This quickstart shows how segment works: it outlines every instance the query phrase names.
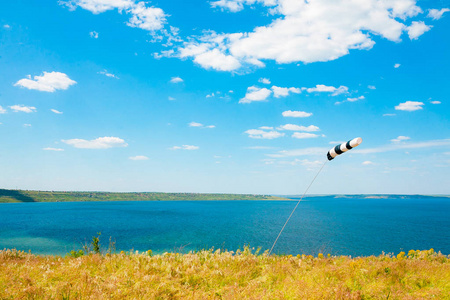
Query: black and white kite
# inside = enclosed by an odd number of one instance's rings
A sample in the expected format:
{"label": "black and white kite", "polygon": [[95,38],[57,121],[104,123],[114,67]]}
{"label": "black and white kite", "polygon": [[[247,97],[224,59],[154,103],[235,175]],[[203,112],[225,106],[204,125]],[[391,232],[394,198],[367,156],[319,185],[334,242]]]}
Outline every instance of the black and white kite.
{"label": "black and white kite", "polygon": [[337,156],[361,144],[362,142],[362,138],[358,137],[351,140],[346,143],[342,143],[342,144],[336,146],[328,151],[327,156],[328,160],[330,161],[336,157]]}

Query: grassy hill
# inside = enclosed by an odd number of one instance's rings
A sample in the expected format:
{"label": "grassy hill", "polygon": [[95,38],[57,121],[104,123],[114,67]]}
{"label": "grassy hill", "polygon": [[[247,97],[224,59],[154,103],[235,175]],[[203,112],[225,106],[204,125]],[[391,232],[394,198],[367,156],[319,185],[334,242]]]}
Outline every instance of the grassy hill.
{"label": "grassy hill", "polygon": [[432,250],[402,252],[397,255],[385,255],[353,258],[346,256],[329,257],[319,254],[317,258],[309,255],[283,256],[252,253],[252,249],[244,248],[244,250],[233,252],[216,250],[202,251],[185,254],[173,253],[152,256],[150,251],[142,253],[132,252],[113,254],[90,254],[77,257],[39,256],[14,250],[0,250],[0,299],[450,299],[450,258]]}
{"label": "grassy hill", "polygon": [[180,200],[284,200],[285,198],[268,195],[240,194],[215,194],[193,193],[160,193],[154,192],[132,193],[97,192],[75,192],[53,191],[42,191],[16,190],[0,189],[0,203],[25,202],[68,202],[91,201],[157,201]]}

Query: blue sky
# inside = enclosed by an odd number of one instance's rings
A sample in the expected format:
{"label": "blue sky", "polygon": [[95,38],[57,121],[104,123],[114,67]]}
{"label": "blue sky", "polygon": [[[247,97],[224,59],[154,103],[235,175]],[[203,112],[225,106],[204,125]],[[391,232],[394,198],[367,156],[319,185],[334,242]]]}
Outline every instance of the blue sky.
{"label": "blue sky", "polygon": [[330,1],[256,0],[184,1],[174,0],[143,2],[130,0],[19,1],[2,2],[0,12],[0,137],[1,187],[22,189],[290,194],[302,193],[326,158],[326,152],[337,143],[361,136],[362,145],[327,164],[309,192],[315,194],[344,193],[395,193],[450,194],[450,134],[448,84],[450,80],[450,1]]}

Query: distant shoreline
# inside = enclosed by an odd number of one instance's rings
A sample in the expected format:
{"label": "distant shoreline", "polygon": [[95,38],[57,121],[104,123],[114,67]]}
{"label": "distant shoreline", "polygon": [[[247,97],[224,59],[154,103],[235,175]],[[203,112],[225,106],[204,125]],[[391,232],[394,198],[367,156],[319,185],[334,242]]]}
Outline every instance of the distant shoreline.
{"label": "distant shoreline", "polygon": [[[16,203],[49,202],[87,202],[120,201],[213,201],[236,200],[267,200],[271,201],[278,200],[297,200],[302,196],[298,195],[269,195],[247,194],[198,193],[173,193],[151,192],[99,192],[77,191],[47,191],[25,190],[0,189],[0,203]],[[337,199],[353,198],[368,199],[405,199],[431,197],[437,197],[450,198],[450,195],[416,195],[378,194],[351,194],[349,195],[341,194],[335,195],[306,195],[305,198],[333,197]]]}
{"label": "distant shoreline", "polygon": [[67,191],[44,191],[20,190],[0,189],[0,203],[21,203],[44,202],[82,202],[125,201],[184,201],[188,200],[192,201],[211,200],[291,200],[287,198],[269,195],[245,194],[225,194],[203,193],[171,193],[149,192],[89,192]]}

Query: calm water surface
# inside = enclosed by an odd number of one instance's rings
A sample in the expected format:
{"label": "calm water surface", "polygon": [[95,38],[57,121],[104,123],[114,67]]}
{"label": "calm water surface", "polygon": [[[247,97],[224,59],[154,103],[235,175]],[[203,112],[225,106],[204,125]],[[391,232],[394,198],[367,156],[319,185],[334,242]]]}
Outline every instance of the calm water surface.
{"label": "calm water surface", "polygon": [[[39,254],[65,254],[71,250],[79,249],[95,235],[101,231],[101,244],[107,248],[110,236],[115,242],[117,250],[152,250],[157,253],[168,251],[184,252],[212,247],[234,250],[245,245],[269,249],[296,202],[292,201],[163,201],[137,202],[80,202],[58,203],[22,203],[0,204],[0,248],[15,248]],[[432,248],[450,255],[450,198],[372,199],[336,199],[332,197],[317,197],[302,201],[278,242],[273,252],[287,254],[315,254],[319,252],[353,256],[379,254],[383,251],[397,253],[403,250]]]}

